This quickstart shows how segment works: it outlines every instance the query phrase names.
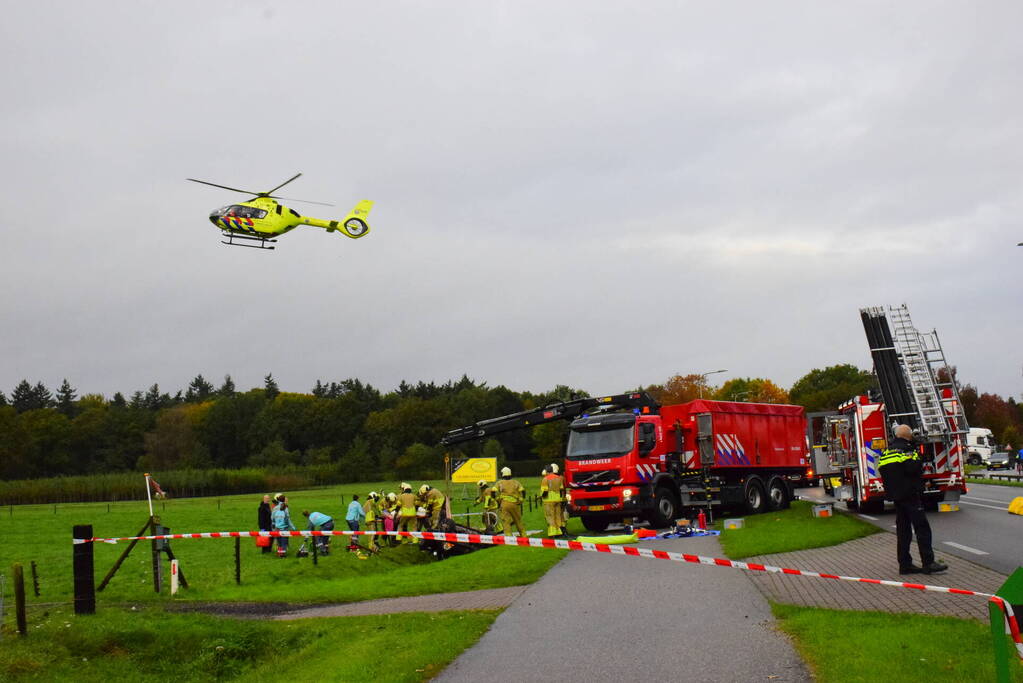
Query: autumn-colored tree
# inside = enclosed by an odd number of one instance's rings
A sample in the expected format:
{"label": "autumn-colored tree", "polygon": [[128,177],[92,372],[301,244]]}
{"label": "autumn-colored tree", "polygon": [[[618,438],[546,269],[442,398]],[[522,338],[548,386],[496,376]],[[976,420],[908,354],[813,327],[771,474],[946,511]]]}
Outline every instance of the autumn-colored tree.
{"label": "autumn-colored tree", "polygon": [[689,374],[684,376],[679,374],[670,378],[662,385],[651,385],[645,390],[662,405],[673,405],[687,402],[700,398],[710,398],[716,393],[717,388],[707,383],[707,376],[699,374]]}
{"label": "autumn-colored tree", "polygon": [[714,393],[714,399],[728,401],[741,401],[755,403],[764,403],[783,404],[789,402],[789,396],[787,392],[776,385],[773,381],[763,378],[737,378],[728,381]]}
{"label": "autumn-colored tree", "polygon": [[1013,412],[1007,402],[1000,396],[996,394],[982,393],[978,398],[975,416],[975,422],[969,422],[973,426],[990,428],[998,440],[1007,428],[1013,424]]}

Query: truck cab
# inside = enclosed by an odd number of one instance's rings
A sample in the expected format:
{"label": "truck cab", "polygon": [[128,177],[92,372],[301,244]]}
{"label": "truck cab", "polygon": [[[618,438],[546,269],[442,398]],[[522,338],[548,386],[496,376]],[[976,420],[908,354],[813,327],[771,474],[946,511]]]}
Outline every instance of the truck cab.
{"label": "truck cab", "polygon": [[670,494],[655,495],[654,483],[665,470],[665,449],[660,416],[640,413],[636,412],[611,413],[580,417],[571,423],[565,459],[570,513],[583,518],[584,525],[590,530],[601,530],[611,522],[636,517],[650,517],[661,526],[669,524],[674,518],[677,508],[677,495]]}
{"label": "truck cab", "polygon": [[979,427],[970,427],[967,436],[967,447],[968,453],[967,460],[968,464],[975,465],[987,464],[992,454],[996,449],[993,433],[990,429]]}

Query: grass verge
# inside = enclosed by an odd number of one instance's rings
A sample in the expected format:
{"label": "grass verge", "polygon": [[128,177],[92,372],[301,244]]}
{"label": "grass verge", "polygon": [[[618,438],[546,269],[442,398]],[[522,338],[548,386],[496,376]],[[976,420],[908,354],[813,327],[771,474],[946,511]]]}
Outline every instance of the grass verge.
{"label": "grass verge", "polygon": [[1023,487],[1023,481],[1017,481],[994,479],[970,476],[968,478],[968,483],[985,484],[992,485],[1016,487]]}
{"label": "grass verge", "polygon": [[[333,539],[334,552],[314,566],[311,558],[294,558],[300,540],[291,539],[291,557],[282,559],[259,552],[252,539],[242,539],[241,586],[234,582],[234,539],[175,540],[171,544],[191,588],[182,591],[175,600],[206,600],[283,601],[300,603],[335,602],[522,585],[533,582],[563,557],[566,551],[540,549],[492,548],[438,562],[411,546],[386,549],[364,561],[342,550],[347,541],[341,537]],[[71,529],[74,524],[92,524],[97,537],[134,535],[149,516],[145,502],[22,506],[0,509],[0,573],[7,573],[12,562],[22,562],[28,578],[31,560],[38,565],[41,594],[37,599],[28,583],[29,604],[69,600],[72,594]],[[255,529],[260,496],[244,495],[215,498],[172,499],[155,503],[155,511],[174,533]],[[171,600],[166,591],[159,595],[153,592],[150,547],[145,541],[137,545],[106,589],[97,595],[100,603]],[[296,526],[304,529],[302,509],[317,510],[334,516],[340,529],[350,494],[394,489],[393,482],[341,486],[288,493]],[[96,544],[95,559],[97,585],[127,545]],[[526,529],[544,529],[542,509],[525,510]],[[461,499],[462,487],[452,489],[453,512],[463,514],[472,501]],[[530,492],[538,489],[538,479],[521,479]],[[465,494],[475,495],[475,487],[469,486]]]}
{"label": "grass verge", "polygon": [[[898,614],[810,608],[772,603],[772,610],[782,631],[791,636],[797,649],[819,683],[872,683],[878,680],[923,681],[929,683],[996,680],[989,625],[974,620],[912,614]],[[1016,660],[1012,664],[1013,681],[1023,682],[1023,668]]]}
{"label": "grass verge", "polygon": [[[813,504],[805,501],[793,501],[789,509],[776,512],[746,516],[744,529],[723,530],[719,539],[727,556],[732,559],[740,559],[754,556],[831,546],[880,532],[879,528],[849,515],[836,512],[834,516],[826,518],[812,517]],[[714,527],[721,530],[723,524],[720,520]]]}
{"label": "grass verge", "polygon": [[67,609],[49,611],[46,618],[34,624],[25,639],[6,632],[0,654],[0,679],[7,681],[182,681],[274,680],[282,675],[289,680],[362,680],[370,673],[375,680],[418,681],[430,679],[481,636],[497,616],[497,611],[414,613],[374,616],[322,618],[289,622],[228,619],[196,614],[182,615],[166,613],[159,609],[132,611],[105,609],[95,615],[75,617]]}

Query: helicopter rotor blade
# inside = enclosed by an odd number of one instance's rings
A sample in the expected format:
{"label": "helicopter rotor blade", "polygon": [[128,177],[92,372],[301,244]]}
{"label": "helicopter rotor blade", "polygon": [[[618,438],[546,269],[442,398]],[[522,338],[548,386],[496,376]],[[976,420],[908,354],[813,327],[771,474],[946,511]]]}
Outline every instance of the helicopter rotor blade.
{"label": "helicopter rotor blade", "polygon": [[298,202],[332,207],[336,206],[335,204],[316,201],[311,200],[307,200],[292,198],[287,198],[276,196],[270,196],[270,198],[275,199],[282,200],[290,202]]}
{"label": "helicopter rotor blade", "polygon": [[300,177],[303,173],[297,173],[296,175],[272,189],[264,193],[260,193],[266,196],[270,196],[274,192]]}
{"label": "helicopter rotor blade", "polygon": [[259,196],[261,193],[244,190],[239,189],[217,184],[206,181],[189,178],[186,180],[219,188],[237,192]]}

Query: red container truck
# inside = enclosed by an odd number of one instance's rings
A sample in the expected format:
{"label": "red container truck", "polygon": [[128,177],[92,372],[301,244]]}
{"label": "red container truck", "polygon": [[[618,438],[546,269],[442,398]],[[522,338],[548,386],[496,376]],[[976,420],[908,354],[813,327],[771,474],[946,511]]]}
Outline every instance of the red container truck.
{"label": "red container truck", "polygon": [[643,392],[606,397],[579,399],[481,422],[448,432],[443,441],[446,445],[487,437],[503,431],[558,420],[571,420],[565,459],[569,512],[580,518],[587,529],[599,532],[615,521],[647,520],[654,527],[666,527],[685,510],[739,508],[750,514],[787,507],[792,498],[792,490],[810,475],[804,410],[801,406],[697,400],[678,405],[660,406]]}

